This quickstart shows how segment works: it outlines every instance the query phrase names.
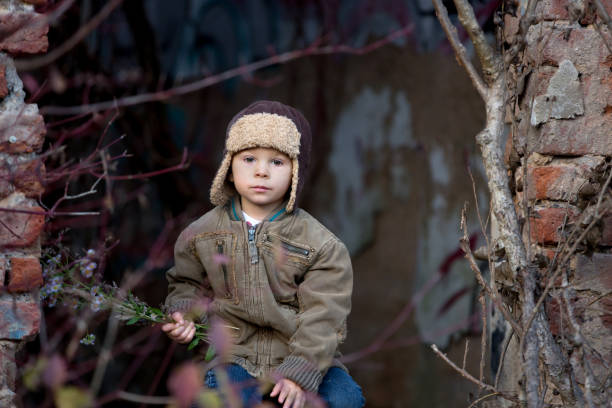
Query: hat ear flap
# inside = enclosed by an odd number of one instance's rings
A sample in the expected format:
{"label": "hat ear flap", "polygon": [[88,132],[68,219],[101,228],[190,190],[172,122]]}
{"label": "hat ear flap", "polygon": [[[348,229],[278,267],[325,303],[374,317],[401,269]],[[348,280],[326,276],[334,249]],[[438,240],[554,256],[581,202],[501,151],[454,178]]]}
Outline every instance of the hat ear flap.
{"label": "hat ear flap", "polygon": [[221,206],[225,204],[230,198],[230,194],[227,190],[226,181],[227,176],[230,166],[231,166],[232,156],[229,152],[227,152],[216,174],[211,187],[210,192],[210,200],[213,205],[217,206]]}
{"label": "hat ear flap", "polygon": [[298,175],[299,173],[299,162],[297,158],[293,158],[292,161],[292,178],[291,185],[290,190],[291,188],[288,204],[287,202],[286,209],[287,213],[291,213],[294,209],[297,195],[297,191],[299,179]]}

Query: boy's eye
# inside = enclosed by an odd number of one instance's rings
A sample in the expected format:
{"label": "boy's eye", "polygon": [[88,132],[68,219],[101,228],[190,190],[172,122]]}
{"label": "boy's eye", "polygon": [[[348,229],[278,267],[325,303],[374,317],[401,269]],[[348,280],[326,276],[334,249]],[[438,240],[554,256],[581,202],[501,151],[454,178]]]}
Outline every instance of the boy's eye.
{"label": "boy's eye", "polygon": [[284,162],[282,160],[278,159],[273,159],[272,162],[275,166],[280,166],[284,164]]}
{"label": "boy's eye", "polygon": [[251,156],[247,156],[243,158],[244,161],[248,163],[254,162],[255,161],[254,157]]}

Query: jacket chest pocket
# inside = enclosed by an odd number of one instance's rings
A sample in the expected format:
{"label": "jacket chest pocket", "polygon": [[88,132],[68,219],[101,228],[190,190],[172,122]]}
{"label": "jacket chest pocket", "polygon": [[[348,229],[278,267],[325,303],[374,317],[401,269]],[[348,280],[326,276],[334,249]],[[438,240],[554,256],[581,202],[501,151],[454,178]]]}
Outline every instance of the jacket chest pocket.
{"label": "jacket chest pocket", "polygon": [[297,305],[297,287],[302,281],[304,275],[311,263],[314,253],[314,249],[306,245],[289,240],[272,233],[268,233],[264,235],[261,249],[262,256],[265,263],[269,283],[276,300],[280,303],[287,303]]}
{"label": "jacket chest pocket", "polygon": [[233,232],[222,232],[207,233],[199,235],[194,238],[194,246],[197,254],[205,268],[209,280],[216,297],[226,299],[233,299],[238,302],[234,256],[236,248],[236,238]]}

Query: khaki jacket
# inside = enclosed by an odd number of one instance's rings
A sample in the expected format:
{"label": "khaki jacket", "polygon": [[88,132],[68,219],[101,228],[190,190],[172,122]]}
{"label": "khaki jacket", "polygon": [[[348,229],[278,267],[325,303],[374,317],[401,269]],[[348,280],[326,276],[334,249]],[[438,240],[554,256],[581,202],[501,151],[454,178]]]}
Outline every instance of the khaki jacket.
{"label": "khaki jacket", "polygon": [[285,203],[254,228],[249,228],[243,218],[238,199],[233,199],[225,206],[218,206],[191,224],[180,235],[174,248],[175,265],[167,273],[169,288],[166,304],[167,312],[192,310],[194,304],[209,299],[208,315],[216,315],[233,328],[233,343],[226,361],[238,363],[256,378],[275,370],[277,374],[294,381],[307,391],[316,392],[324,374],[334,361],[339,343],[343,341],[346,333],[346,318],[350,311],[353,273],[348,251],[342,242],[306,211],[298,209],[289,214],[284,211]]}

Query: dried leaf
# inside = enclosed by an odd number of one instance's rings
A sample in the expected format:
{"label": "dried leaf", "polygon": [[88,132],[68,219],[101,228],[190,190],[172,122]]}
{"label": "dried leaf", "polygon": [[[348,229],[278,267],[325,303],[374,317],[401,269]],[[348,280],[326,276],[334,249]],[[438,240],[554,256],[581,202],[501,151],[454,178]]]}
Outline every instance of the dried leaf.
{"label": "dried leaf", "polygon": [[92,406],[92,401],[90,395],[86,391],[74,386],[65,386],[57,389],[55,393],[54,398],[55,404],[57,408],[88,408]]}
{"label": "dried leaf", "polygon": [[216,392],[212,391],[204,391],[199,394],[197,399],[199,406],[209,408],[221,408],[222,406],[221,400],[219,396]]}

